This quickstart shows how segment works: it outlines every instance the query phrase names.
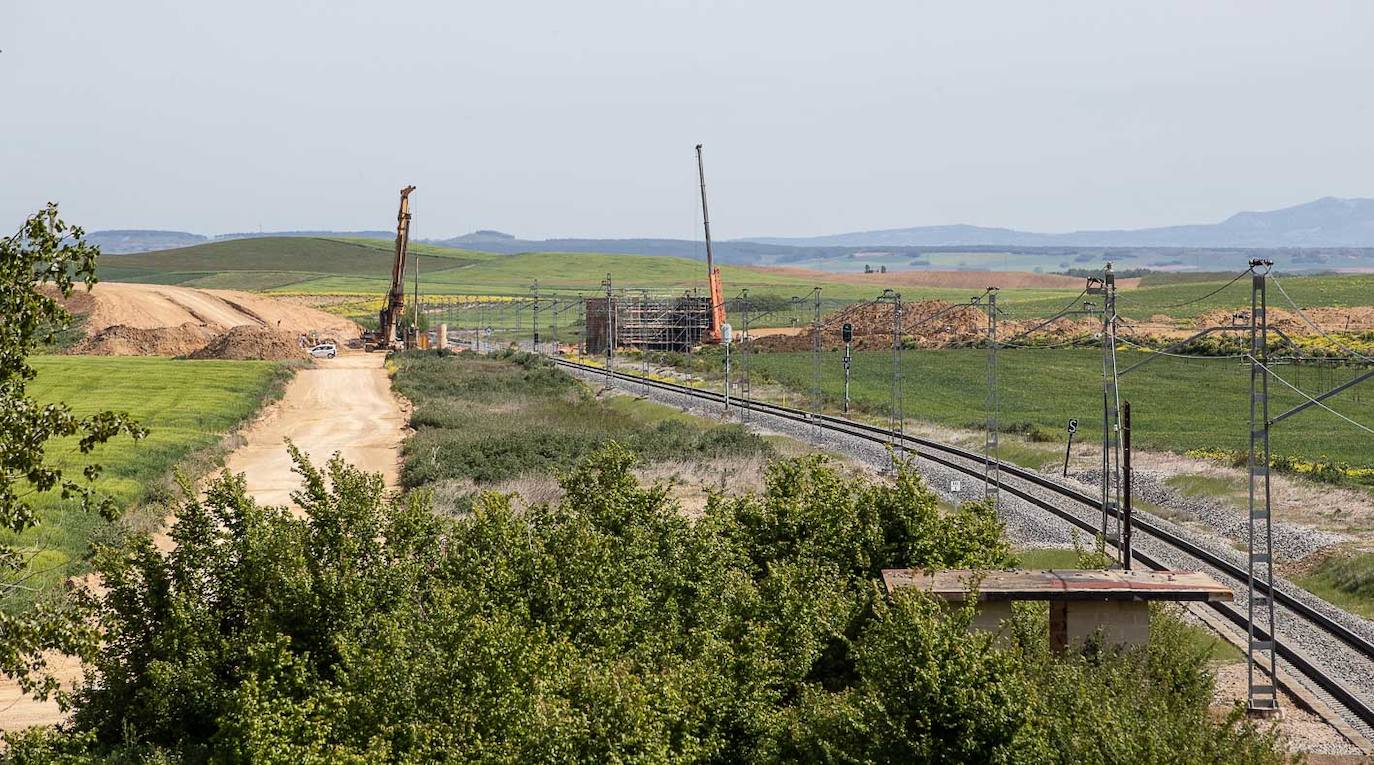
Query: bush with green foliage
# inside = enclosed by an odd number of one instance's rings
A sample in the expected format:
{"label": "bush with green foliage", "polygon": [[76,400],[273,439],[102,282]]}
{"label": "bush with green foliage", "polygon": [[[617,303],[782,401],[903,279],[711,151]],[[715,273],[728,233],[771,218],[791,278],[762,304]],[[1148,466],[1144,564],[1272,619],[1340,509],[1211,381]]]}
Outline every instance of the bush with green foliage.
{"label": "bush with green foliage", "polygon": [[430,513],[420,492],[389,501],[380,480],[333,459],[322,472],[295,455],[305,484],[295,498],[304,513],[256,506],[237,477],[221,477],[200,497],[187,487],[167,553],[145,538],[101,551],[103,644],[68,725],[7,736],[12,762],[700,762],[1278,762],[1276,742],[1236,717],[1216,723],[1207,716],[1210,685],[1202,663],[1161,630],[1147,651],[1093,651],[1065,660],[1050,655],[1034,615],[1013,626],[1005,639],[965,629],[971,615],[911,594],[885,598],[873,576],[882,568],[909,565],[994,567],[1009,557],[993,512],[978,504],[943,513],[918,478],[906,474],[890,485],[841,477],[819,457],[781,463],[770,472],[762,495],[712,499],[700,521],[685,518],[662,487],[638,484],[631,454],[614,445],[591,456],[563,479],[564,500],[517,511],[505,495],[486,494],[468,517],[452,518]]}

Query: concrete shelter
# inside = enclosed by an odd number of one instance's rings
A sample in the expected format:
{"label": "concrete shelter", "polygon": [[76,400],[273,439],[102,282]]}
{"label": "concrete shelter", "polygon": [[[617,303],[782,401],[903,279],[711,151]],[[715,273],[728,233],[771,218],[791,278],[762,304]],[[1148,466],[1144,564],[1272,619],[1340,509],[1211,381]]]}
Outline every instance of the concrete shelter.
{"label": "concrete shelter", "polygon": [[1008,570],[994,571],[889,569],[882,572],[884,584],[889,594],[901,589],[916,589],[952,605],[961,604],[972,598],[977,601],[974,629],[996,630],[1011,614],[1012,601],[1050,601],[1050,649],[1059,652],[1081,643],[1098,630],[1108,644],[1139,645],[1149,641],[1150,601],[1198,602],[1231,601],[1234,593],[1205,573],[1186,571],[1062,570]]}

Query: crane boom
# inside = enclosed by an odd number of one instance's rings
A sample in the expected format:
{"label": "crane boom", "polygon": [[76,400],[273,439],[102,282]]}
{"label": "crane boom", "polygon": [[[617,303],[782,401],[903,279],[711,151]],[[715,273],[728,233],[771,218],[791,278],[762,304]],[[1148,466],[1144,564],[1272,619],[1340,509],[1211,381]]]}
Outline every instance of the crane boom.
{"label": "crane boom", "polygon": [[404,305],[404,273],[407,255],[411,215],[409,207],[409,195],[415,190],[415,186],[410,185],[400,190],[400,201],[391,282],[386,304],[379,314],[379,331],[381,343],[388,348],[404,342],[404,338],[397,336],[398,325],[403,315]]}
{"label": "crane boom", "polygon": [[725,322],[724,300],[719,268],[714,267],[705,181],[702,144],[696,144],[696,150],[698,165],[707,261],[708,283],[710,298],[709,324],[704,342],[712,344],[720,344],[723,340],[723,326]]}

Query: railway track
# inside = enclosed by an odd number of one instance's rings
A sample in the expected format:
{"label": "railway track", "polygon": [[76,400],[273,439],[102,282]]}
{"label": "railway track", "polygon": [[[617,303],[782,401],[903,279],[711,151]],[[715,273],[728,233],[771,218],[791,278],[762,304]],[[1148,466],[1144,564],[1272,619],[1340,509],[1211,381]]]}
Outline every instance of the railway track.
{"label": "railway track", "polygon": [[[1079,513],[1035,495],[1034,489],[1049,492],[1066,502],[1100,513],[1100,499],[1016,465],[998,462],[1002,477],[1001,490],[1094,536],[1102,530]],[[1369,701],[1323,667],[1303,649],[1263,632],[1256,635],[1256,640],[1273,640],[1276,655],[1322,690],[1364,726],[1374,729],[1374,710]],[[1294,618],[1328,636],[1374,668],[1374,641],[1327,615],[1282,587],[1276,586],[1267,593],[1279,607],[1287,611],[1285,622],[1291,626]],[[878,444],[894,443],[894,434],[886,429],[841,418],[765,402],[731,397],[729,405]],[[1136,513],[1132,518],[1136,537],[1151,539],[1207,566],[1244,587],[1248,577],[1247,570],[1213,551]],[[899,440],[904,447],[915,447],[919,457],[982,481],[985,460],[982,455],[962,448],[903,433]],[[619,380],[719,405],[725,403],[723,394],[615,371],[610,374]],[[1240,607],[1229,603],[1209,603],[1221,616],[1244,631],[1248,620]],[[583,372],[606,376],[606,369],[554,357],[555,364]],[[1172,568],[1155,556],[1138,549],[1133,551],[1133,558],[1153,569]],[[1374,679],[1374,669],[1365,673]]]}

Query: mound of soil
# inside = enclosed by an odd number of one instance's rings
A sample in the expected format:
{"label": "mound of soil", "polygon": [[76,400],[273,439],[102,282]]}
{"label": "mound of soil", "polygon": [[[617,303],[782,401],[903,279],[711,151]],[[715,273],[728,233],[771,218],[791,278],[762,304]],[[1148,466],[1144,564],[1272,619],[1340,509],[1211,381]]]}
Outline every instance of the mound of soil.
{"label": "mound of soil", "polygon": [[187,322],[178,326],[153,328],[140,328],[120,324],[108,326],[78,343],[69,350],[71,354],[114,356],[183,356],[201,350],[214,336],[214,331],[204,325]]}
{"label": "mound of soil", "polygon": [[[958,307],[933,320],[929,319],[936,313],[953,305],[945,301],[929,300],[902,305],[903,337],[922,347],[935,347],[955,342],[978,340],[985,335],[986,317],[980,309],[970,306]],[[844,323],[853,324],[853,347],[858,350],[891,348],[894,318],[892,305],[866,303],[852,306],[823,317],[821,324],[821,345],[826,350],[844,347],[841,332]],[[761,351],[803,351],[812,349],[813,339],[810,328],[801,328],[800,333],[788,335],[778,334],[759,337],[753,341],[753,347]]]}
{"label": "mound of soil", "polygon": [[243,325],[232,328],[227,332],[216,337],[203,347],[190,354],[191,359],[272,360],[298,359],[307,355],[298,342],[298,335],[264,327]]}
{"label": "mound of soil", "polygon": [[[938,299],[903,304],[902,335],[906,347],[931,348],[978,343],[986,339],[987,319],[982,308],[966,305],[951,308],[954,304]],[[854,335],[852,346],[858,351],[891,348],[894,318],[891,304],[856,304],[822,318],[821,345],[826,350],[843,348],[841,330],[844,323],[852,323]],[[1075,319],[1064,317],[1042,326],[1042,320],[1000,321],[998,335],[1003,342],[1016,337],[1018,343],[1024,343],[1034,338],[1043,342],[1063,342],[1100,332],[1100,324],[1091,319]],[[800,327],[795,333],[756,335],[751,346],[760,351],[807,351],[813,347],[813,334],[809,327]],[[1029,336],[1017,338],[1021,333],[1034,330]]]}
{"label": "mound of soil", "polygon": [[[1360,332],[1374,328],[1374,307],[1356,306],[1352,307],[1321,307],[1305,309],[1304,316],[1324,332]],[[1268,311],[1269,326],[1283,331],[1291,335],[1311,335],[1312,331],[1308,323],[1292,311],[1272,306],[1272,301]],[[1198,328],[1249,325],[1249,308],[1233,310],[1218,309],[1203,313],[1197,319]]]}

